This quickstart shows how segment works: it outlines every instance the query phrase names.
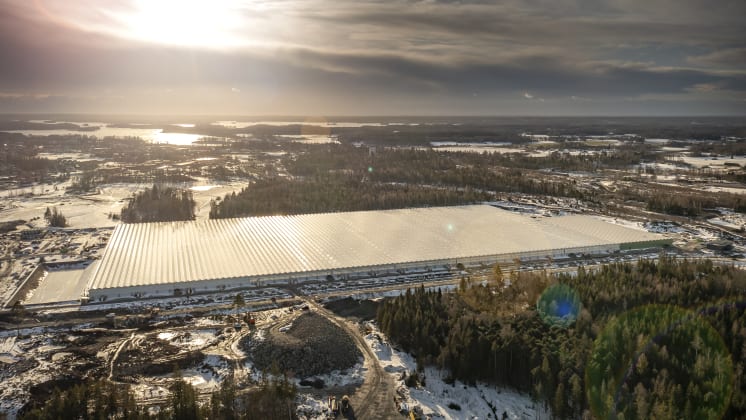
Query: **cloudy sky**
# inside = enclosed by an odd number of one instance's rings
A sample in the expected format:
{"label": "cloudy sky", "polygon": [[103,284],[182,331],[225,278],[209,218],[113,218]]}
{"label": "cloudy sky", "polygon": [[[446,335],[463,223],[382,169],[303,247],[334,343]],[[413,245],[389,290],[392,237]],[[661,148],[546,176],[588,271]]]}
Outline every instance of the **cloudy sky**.
{"label": "cloudy sky", "polygon": [[501,1],[171,0],[0,0],[0,112],[45,112],[288,115],[746,115],[746,0],[515,0]]}

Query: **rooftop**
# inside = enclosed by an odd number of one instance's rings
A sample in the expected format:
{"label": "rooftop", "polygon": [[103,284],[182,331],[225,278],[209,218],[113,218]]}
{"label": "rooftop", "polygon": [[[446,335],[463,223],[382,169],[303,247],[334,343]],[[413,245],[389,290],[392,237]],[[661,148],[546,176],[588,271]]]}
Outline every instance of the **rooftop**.
{"label": "rooftop", "polygon": [[222,278],[263,276],[452,259],[568,248],[660,240],[658,235],[605,222],[594,217],[577,215],[546,218],[534,218],[498,209],[488,205],[467,206],[257,217],[180,222],[166,222],[117,225],[97,270],[89,284],[89,289],[150,285]]}

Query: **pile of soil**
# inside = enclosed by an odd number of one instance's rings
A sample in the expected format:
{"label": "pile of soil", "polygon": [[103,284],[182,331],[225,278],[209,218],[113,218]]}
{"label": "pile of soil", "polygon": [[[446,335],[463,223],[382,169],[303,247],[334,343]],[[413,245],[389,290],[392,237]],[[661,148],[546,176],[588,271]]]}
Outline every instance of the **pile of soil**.
{"label": "pile of soil", "polygon": [[95,357],[103,348],[112,343],[121,339],[123,334],[118,332],[92,331],[88,331],[82,334],[66,336],[59,336],[54,340],[54,344],[66,346],[65,351],[71,352],[82,357]]}
{"label": "pile of soil", "polygon": [[126,381],[136,375],[155,375],[172,373],[176,366],[180,369],[187,369],[195,366],[201,362],[205,356],[201,351],[185,351],[162,340],[157,339],[153,336],[148,336],[147,339],[141,340],[120,353],[115,365],[114,372],[117,380]]}
{"label": "pile of soil", "polygon": [[328,303],[323,306],[340,316],[355,318],[362,320],[371,320],[375,319],[379,305],[379,301],[373,301],[368,299],[358,300],[349,297],[337,300]]}
{"label": "pile of soil", "polygon": [[266,339],[258,342],[252,340],[248,337],[242,341],[241,345],[249,354],[252,361],[257,369],[270,372],[273,362],[276,362],[281,372],[291,372],[300,377],[306,377],[328,373],[335,370],[344,370],[352,367],[361,360],[362,355],[351,337],[341,328],[322,316],[309,312],[298,317],[288,331],[270,333]]}

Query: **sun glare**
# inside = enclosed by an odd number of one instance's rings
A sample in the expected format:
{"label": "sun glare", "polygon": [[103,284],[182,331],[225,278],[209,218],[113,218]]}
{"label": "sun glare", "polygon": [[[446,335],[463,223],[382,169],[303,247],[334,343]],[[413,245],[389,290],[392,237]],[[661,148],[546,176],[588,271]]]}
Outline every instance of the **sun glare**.
{"label": "sun glare", "polygon": [[174,0],[166,0],[152,1],[140,0],[135,2],[131,11],[116,16],[123,25],[124,36],[142,41],[162,44],[206,47],[217,48],[237,46],[241,43],[241,38],[237,34],[241,21],[240,17],[241,9],[226,1]]}

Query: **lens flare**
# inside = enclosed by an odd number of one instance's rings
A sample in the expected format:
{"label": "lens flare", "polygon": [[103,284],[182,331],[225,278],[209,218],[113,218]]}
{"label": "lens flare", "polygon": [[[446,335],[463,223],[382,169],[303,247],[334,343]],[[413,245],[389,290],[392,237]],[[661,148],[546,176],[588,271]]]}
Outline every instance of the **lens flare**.
{"label": "lens flare", "polygon": [[545,323],[552,325],[563,327],[567,327],[573,324],[577,318],[582,308],[580,298],[576,291],[569,286],[564,284],[555,284],[546,289],[542,294],[536,304],[537,311]]}

